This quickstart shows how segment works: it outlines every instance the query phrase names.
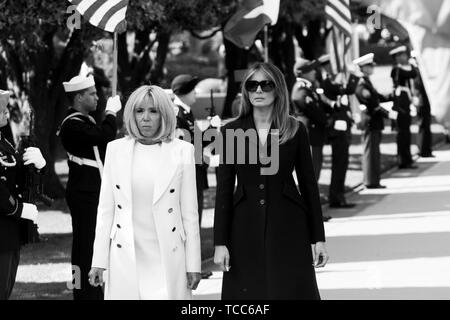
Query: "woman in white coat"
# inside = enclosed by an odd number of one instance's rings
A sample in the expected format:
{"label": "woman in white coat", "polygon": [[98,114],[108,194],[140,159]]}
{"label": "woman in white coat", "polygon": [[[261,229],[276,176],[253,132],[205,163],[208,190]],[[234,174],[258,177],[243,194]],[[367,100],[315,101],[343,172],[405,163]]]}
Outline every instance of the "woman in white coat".
{"label": "woman in white coat", "polygon": [[105,299],[192,299],[191,291],[196,289],[201,278],[201,253],[196,193],[194,149],[191,144],[174,138],[176,123],[173,105],[166,93],[158,86],[142,86],[132,93],[124,109],[124,122],[128,135],[124,138],[109,143],[107,147],[99,201],[92,267],[89,277],[91,285],[98,286],[105,282]]}

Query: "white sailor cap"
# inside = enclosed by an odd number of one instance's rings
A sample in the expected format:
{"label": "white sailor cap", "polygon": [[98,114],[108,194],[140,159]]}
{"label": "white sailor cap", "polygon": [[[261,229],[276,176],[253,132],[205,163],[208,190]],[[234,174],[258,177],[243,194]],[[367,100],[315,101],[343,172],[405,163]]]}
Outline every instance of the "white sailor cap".
{"label": "white sailor cap", "polygon": [[93,77],[92,75],[87,77],[79,75],[74,77],[68,82],[63,82],[63,84],[65,92],[74,92],[79,91],[95,86],[95,82]]}
{"label": "white sailor cap", "polygon": [[7,106],[9,99],[10,95],[10,91],[0,90],[0,108],[3,108]]}
{"label": "white sailor cap", "polygon": [[372,52],[354,60],[353,63],[356,65],[360,66],[360,67],[371,64],[371,65],[375,65],[376,64],[374,61],[374,55]]}
{"label": "white sailor cap", "polygon": [[396,48],[390,51],[389,54],[391,56],[393,56],[400,53],[407,52],[408,48],[404,45],[401,46]]}

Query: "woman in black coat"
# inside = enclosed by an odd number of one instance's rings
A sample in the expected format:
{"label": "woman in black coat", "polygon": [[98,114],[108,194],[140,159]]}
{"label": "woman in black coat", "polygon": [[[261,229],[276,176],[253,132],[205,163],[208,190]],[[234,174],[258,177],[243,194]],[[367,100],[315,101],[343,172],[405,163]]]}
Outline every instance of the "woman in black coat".
{"label": "woman in black coat", "polygon": [[[289,98],[284,76],[278,68],[269,63],[259,63],[249,69],[243,81],[241,111],[239,117],[222,128],[223,149],[221,153],[221,163],[218,170],[214,228],[215,255],[214,260],[224,271],[222,294],[223,300],[240,299],[320,299],[316,281],[314,267],[324,267],[328,259],[325,245],[325,238],[318,187],[314,174],[307,131],[303,124],[289,115]],[[295,168],[300,191],[297,189],[293,176]],[[238,185],[235,191],[236,176]]]}

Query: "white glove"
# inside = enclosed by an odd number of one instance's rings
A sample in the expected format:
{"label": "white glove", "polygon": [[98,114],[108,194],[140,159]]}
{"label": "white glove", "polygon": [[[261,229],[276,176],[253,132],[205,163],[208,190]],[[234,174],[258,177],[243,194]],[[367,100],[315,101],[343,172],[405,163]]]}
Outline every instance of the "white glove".
{"label": "white glove", "polygon": [[38,215],[38,211],[36,206],[32,204],[28,203],[23,203],[23,208],[21,216],[21,218],[33,221],[33,223],[37,224],[36,223]]}
{"label": "white glove", "polygon": [[112,97],[108,98],[105,110],[105,112],[111,112],[115,114],[121,110],[122,108],[122,106],[120,98],[117,94],[115,97]]}
{"label": "white glove", "polygon": [[221,125],[221,120],[219,116],[217,115],[215,116],[210,119],[210,123],[212,127],[219,128]]}
{"label": "white glove", "polygon": [[39,170],[46,166],[46,162],[40,150],[40,149],[34,147],[30,147],[25,150],[24,156],[23,154],[24,165],[28,165],[32,164]]}

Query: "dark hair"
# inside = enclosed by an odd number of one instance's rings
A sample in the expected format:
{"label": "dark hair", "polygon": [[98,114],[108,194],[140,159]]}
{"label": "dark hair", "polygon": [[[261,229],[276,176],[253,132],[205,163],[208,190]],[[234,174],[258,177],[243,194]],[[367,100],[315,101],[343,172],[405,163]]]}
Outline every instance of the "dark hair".
{"label": "dark hair", "polygon": [[66,95],[71,105],[72,103],[73,105],[76,95],[81,94],[79,95],[83,95],[88,89],[89,88],[77,91],[70,92],[66,92]]}

